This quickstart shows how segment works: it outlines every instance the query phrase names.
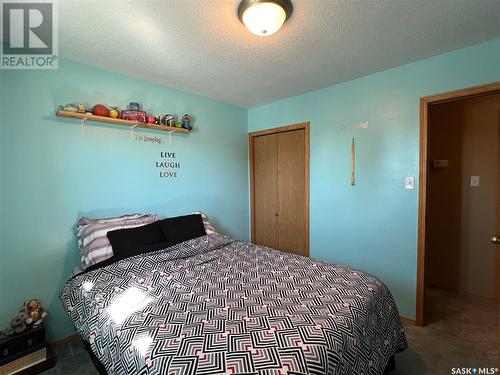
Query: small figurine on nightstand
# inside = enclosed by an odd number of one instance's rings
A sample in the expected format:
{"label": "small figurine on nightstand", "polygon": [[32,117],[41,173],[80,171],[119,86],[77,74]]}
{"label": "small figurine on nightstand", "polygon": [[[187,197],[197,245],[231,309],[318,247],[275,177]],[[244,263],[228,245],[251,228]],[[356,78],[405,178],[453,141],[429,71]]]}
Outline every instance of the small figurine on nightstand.
{"label": "small figurine on nightstand", "polygon": [[43,320],[47,317],[47,312],[42,306],[40,299],[30,299],[25,302],[24,308],[28,316],[25,322],[29,326],[37,326],[41,324]]}
{"label": "small figurine on nightstand", "polygon": [[43,319],[47,316],[47,312],[43,308],[39,299],[29,299],[24,303],[24,307],[18,312],[11,322],[11,326],[4,331],[0,333],[0,374],[9,374],[13,373],[26,374],[37,374],[55,366],[55,359],[49,343],[47,343],[45,336],[45,328],[43,324]]}
{"label": "small figurine on nightstand", "polygon": [[192,121],[191,116],[187,114],[185,114],[182,118],[182,127],[191,131],[192,129],[191,123]]}
{"label": "small figurine on nightstand", "polygon": [[39,299],[30,299],[25,302],[24,306],[15,316],[11,321],[10,327],[9,327],[4,330],[4,334],[11,335],[18,334],[24,332],[27,328],[32,327],[36,327],[42,323],[44,318],[47,317],[47,311],[43,308]]}

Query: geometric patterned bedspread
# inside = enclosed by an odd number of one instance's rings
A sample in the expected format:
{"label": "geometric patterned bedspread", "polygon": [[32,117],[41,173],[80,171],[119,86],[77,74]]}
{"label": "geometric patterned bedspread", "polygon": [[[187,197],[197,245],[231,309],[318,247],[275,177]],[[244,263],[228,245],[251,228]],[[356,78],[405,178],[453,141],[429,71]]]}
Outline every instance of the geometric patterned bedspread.
{"label": "geometric patterned bedspread", "polygon": [[407,347],[405,335],[393,298],[388,288],[377,278],[365,272],[267,248],[213,234],[197,238],[157,252],[132,257],[77,276],[69,280],[60,294],[64,307],[82,338],[89,342],[94,353],[103,364],[109,374],[277,374],[382,374],[390,356]]}

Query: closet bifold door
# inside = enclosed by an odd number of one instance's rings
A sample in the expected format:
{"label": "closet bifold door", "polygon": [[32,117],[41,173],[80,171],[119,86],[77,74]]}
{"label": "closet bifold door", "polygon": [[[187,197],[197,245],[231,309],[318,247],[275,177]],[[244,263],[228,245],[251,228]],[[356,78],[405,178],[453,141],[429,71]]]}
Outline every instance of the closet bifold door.
{"label": "closet bifold door", "polygon": [[278,227],[279,223],[278,208],[278,134],[273,134],[255,137],[253,141],[254,183],[254,243],[277,249],[279,249]]}
{"label": "closet bifold door", "polygon": [[307,237],[308,237],[306,224],[307,216],[307,209],[305,201],[306,191],[306,178],[305,174],[306,156],[305,133],[304,129],[284,132],[278,134],[278,209],[279,217],[278,234],[279,244],[278,249],[300,255],[309,256]]}

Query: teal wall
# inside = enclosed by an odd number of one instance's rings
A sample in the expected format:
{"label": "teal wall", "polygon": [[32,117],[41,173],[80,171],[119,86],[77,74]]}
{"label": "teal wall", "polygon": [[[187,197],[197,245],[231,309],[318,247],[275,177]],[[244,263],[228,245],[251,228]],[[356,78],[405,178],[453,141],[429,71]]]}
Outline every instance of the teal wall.
{"label": "teal wall", "polygon": [[[27,297],[40,297],[49,311],[48,324],[49,338],[56,339],[72,333],[72,326],[62,309],[58,294],[69,273],[79,261],[74,231],[78,216],[105,217],[136,212],[150,212],[165,216],[188,213],[196,209],[205,211],[218,229],[237,238],[248,239],[247,143],[246,138],[247,113],[244,109],[157,86],[110,72],[63,60],[56,71],[0,71],[0,177],[1,181],[0,252],[0,327],[5,326]],[[86,137],[82,138],[79,120],[56,118],[53,112],[59,104],[80,101],[124,106],[131,101],[140,101],[147,109],[162,113],[193,114],[195,131],[187,136],[174,134],[172,144],[132,143],[130,129],[119,126],[103,126],[97,123],[89,123]],[[161,179],[154,164],[161,151],[173,151],[182,165],[177,179]],[[164,132],[141,130],[140,135],[167,136]]]}
{"label": "teal wall", "polygon": [[[247,110],[158,86],[110,72],[63,60],[58,71],[0,71],[0,326],[4,326],[26,298],[33,296],[41,298],[49,311],[48,326],[49,338],[56,339],[71,333],[72,326],[62,309],[57,294],[72,269],[79,261],[73,230],[79,215],[98,217],[135,212],[152,212],[164,216],[180,214],[196,209],[204,210],[221,231],[237,238],[248,239],[248,169],[246,133],[250,131],[307,121],[311,124],[311,256],[366,269],[380,277],[391,287],[403,316],[414,317],[415,301],[417,214],[418,192],[404,190],[404,177],[418,175],[418,147],[419,97],[479,84],[500,80],[500,38],[492,41],[277,102]],[[54,111],[59,104],[77,101],[123,105],[133,100],[143,102],[147,109],[156,112],[192,113],[195,117],[195,131],[188,136],[174,135],[172,144],[132,143],[130,131],[118,126],[104,126],[89,122],[86,138],[82,137],[78,120],[55,118]],[[182,166],[177,179],[160,179],[154,165],[161,151],[175,151]],[[350,141],[353,135],[357,143],[357,186],[349,185]],[[340,125],[369,121],[367,130],[341,131]],[[142,130],[139,134],[166,137],[166,133]]]}
{"label": "teal wall", "polygon": [[[311,126],[310,228],[311,256],[364,269],[380,277],[392,290],[402,315],[415,318],[418,190],[404,190],[405,176],[418,176],[419,97],[500,80],[500,39],[491,41],[319,90],[250,109],[248,113],[248,130],[252,131],[309,121]],[[357,144],[357,186],[350,186],[350,146],[353,135]],[[369,129],[340,131],[341,125],[369,121]]]}

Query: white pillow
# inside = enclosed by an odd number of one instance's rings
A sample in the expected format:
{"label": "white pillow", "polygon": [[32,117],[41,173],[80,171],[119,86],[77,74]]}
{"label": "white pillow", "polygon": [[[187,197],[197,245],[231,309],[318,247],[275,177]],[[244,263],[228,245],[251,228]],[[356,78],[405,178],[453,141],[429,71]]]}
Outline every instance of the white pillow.
{"label": "white pillow", "polygon": [[131,215],[124,215],[119,217],[102,219],[92,219],[85,217],[80,218],[77,227],[76,235],[81,257],[81,266],[83,269],[112,257],[113,255],[112,247],[107,237],[107,232],[113,230],[125,228],[131,228],[145,225],[153,222],[158,219],[157,215],[145,214],[133,214]]}

